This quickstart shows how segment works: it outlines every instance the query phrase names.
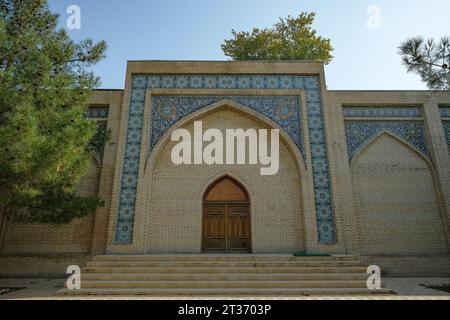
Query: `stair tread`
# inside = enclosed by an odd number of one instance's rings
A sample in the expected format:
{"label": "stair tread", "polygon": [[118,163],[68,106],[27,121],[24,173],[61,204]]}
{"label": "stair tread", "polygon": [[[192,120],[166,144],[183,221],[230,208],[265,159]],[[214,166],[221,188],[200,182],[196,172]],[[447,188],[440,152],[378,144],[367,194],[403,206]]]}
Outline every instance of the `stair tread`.
{"label": "stair tread", "polygon": [[158,294],[171,293],[175,294],[180,293],[185,293],[190,294],[195,293],[199,294],[206,293],[245,293],[249,294],[260,293],[302,293],[306,292],[317,293],[323,292],[350,293],[360,293],[383,294],[392,294],[392,291],[388,289],[372,290],[365,288],[224,288],[226,289],[218,288],[171,288],[167,289],[163,288],[152,288],[150,289],[146,288],[130,289],[126,288],[122,289],[97,288],[95,289],[82,289],[74,291],[74,290],[63,289],[57,292],[59,294],[72,293],[70,294],[89,293],[97,294],[101,293],[118,294],[133,294],[160,293]]}
{"label": "stair tread", "polygon": [[319,294],[344,295],[391,294],[391,290],[384,288],[380,290],[369,290],[366,286],[366,265],[356,256],[339,255],[322,257],[295,257],[291,255],[107,255],[105,256],[95,256],[82,271],[81,277],[83,289],[77,291],[62,289],[57,294],[80,295],[192,295],[241,295],[266,295],[275,296]]}
{"label": "stair tread", "polygon": [[[183,283],[205,283],[203,284],[212,283],[262,283],[298,283],[364,283],[367,281],[359,280],[261,280],[257,281],[247,280],[177,280],[172,282]],[[83,283],[109,283],[113,284],[138,283],[166,283],[171,281],[163,280],[136,280],[138,281],[130,280],[83,280]]]}
{"label": "stair tread", "polygon": [[[261,273],[259,274],[251,273],[247,273],[233,274],[225,273],[223,274],[214,274],[214,276],[231,276],[235,277],[238,276],[247,277],[282,276],[286,277],[293,276],[326,276],[324,277],[331,276],[335,277],[344,276],[353,276],[358,275],[368,277],[365,273],[358,274],[338,273],[331,274],[327,273],[321,274],[322,273],[308,274],[300,274],[296,273],[288,274],[290,273],[279,274],[275,274],[271,273],[265,274]],[[85,275],[110,276],[167,276],[172,274],[162,273],[131,273],[127,274],[119,273],[115,274],[111,273],[90,273]],[[178,274],[173,274],[173,276],[181,276],[179,277],[188,276],[212,276],[204,273],[193,273],[188,275]]]}

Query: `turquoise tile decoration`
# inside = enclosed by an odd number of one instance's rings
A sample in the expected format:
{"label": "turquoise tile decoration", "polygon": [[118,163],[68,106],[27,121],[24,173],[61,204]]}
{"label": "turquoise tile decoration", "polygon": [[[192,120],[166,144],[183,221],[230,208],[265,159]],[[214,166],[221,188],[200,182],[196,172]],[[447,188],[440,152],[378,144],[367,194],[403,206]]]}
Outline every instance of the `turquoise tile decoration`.
{"label": "turquoise tile decoration", "polygon": [[375,137],[382,132],[387,132],[395,136],[399,137],[408,142],[418,151],[427,157],[429,157],[429,153],[426,144],[424,126],[422,122],[401,122],[393,121],[385,122],[375,121],[373,122],[346,122],[345,125],[347,145],[349,157],[351,160],[355,154]]}
{"label": "turquoise tile decoration", "polygon": [[91,106],[87,109],[86,113],[86,117],[90,118],[91,119],[107,119],[108,117],[109,111],[109,107],[107,106]]}
{"label": "turquoise tile decoration", "polygon": [[450,120],[450,106],[441,106],[439,109],[441,118],[446,118]]}
{"label": "turquoise tile decoration", "polygon": [[443,126],[446,136],[447,143],[448,147],[448,151],[450,155],[450,121],[443,121]]}
{"label": "turquoise tile decoration", "polygon": [[442,106],[439,108],[441,119],[442,117],[442,122],[445,134],[446,134],[446,138],[448,147],[448,152],[450,156],[450,106]]}
{"label": "turquoise tile decoration", "polygon": [[215,89],[303,89],[306,95],[307,105],[302,106],[299,97],[289,96],[271,96],[265,97],[253,96],[156,96],[153,100],[152,109],[151,138],[149,142],[150,151],[164,133],[169,129],[171,125],[188,114],[222,99],[230,99],[261,113],[281,126],[293,140],[300,150],[304,152],[304,144],[301,125],[301,107],[307,108],[310,141],[317,215],[318,239],[321,243],[335,243],[335,235],[327,154],[323,121],[322,106],[319,76],[258,75],[204,75],[200,74],[190,75],[155,75],[135,74],[132,78],[132,86],[125,152],[115,239],[115,243],[131,243],[133,238],[133,229],[135,210],[135,204],[143,123],[145,92],[146,88],[178,88],[185,89],[192,88]]}
{"label": "turquoise tile decoration", "polygon": [[109,106],[92,106],[87,109],[85,116],[90,119],[102,120],[96,122],[96,131],[90,143],[90,145],[92,148],[98,155],[101,161],[103,159],[105,143],[105,138],[107,134],[107,120],[109,112]]}
{"label": "turquoise tile decoration", "polygon": [[[352,159],[356,153],[381,133],[387,132],[402,139],[407,142],[418,151],[429,158],[429,153],[426,142],[424,124],[421,119],[422,115],[422,111],[421,107],[388,106],[384,107],[374,106],[354,106],[342,108],[345,119],[345,124],[346,138],[349,158]],[[363,118],[368,121],[354,121],[359,118]],[[390,118],[385,120],[382,118]]]}
{"label": "turquoise tile decoration", "polygon": [[165,96],[153,96],[152,101],[152,122],[150,125],[150,139],[149,150],[150,152],[163,134],[174,124],[178,121],[191,113],[224,99],[228,99],[257,111],[270,119],[279,125],[293,140],[300,150],[303,156],[303,137],[301,125],[301,99],[297,96],[266,96],[262,97],[248,96]]}
{"label": "turquoise tile decoration", "polygon": [[422,116],[422,112],[421,107],[399,107],[395,106],[379,107],[353,107],[343,107],[343,113],[345,118],[401,118],[419,118]]}

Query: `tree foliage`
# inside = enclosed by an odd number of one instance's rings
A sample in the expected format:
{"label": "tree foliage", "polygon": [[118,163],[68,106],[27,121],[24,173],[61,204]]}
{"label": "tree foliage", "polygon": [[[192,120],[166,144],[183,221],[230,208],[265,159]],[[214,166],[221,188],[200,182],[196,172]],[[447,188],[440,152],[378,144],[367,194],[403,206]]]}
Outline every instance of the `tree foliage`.
{"label": "tree foliage", "polygon": [[403,64],[407,67],[407,71],[417,73],[430,89],[441,90],[450,90],[450,38],[446,37],[442,38],[438,43],[433,39],[426,40],[421,37],[414,37],[403,42],[399,48]]}
{"label": "tree foliage", "polygon": [[85,117],[88,100],[92,89],[98,86],[99,80],[88,68],[103,58],[106,47],[105,42],[95,43],[89,39],[79,42],[74,42],[63,29],[57,30],[58,15],[50,13],[46,0],[2,0],[0,4],[0,210],[8,216],[18,221],[28,222],[65,223],[93,212],[102,202],[98,197],[82,197],[76,194],[76,185],[88,168],[90,156],[89,142],[95,131],[95,125]]}
{"label": "tree foliage", "polygon": [[323,61],[327,64],[331,61],[333,48],[330,40],[317,35],[316,31],[311,28],[315,17],[315,13],[301,12],[298,17],[289,16],[285,19],[281,18],[272,28],[265,28],[263,29],[255,28],[250,32],[238,32],[232,30],[233,39],[225,40],[221,47],[224,54],[235,60],[319,60]]}

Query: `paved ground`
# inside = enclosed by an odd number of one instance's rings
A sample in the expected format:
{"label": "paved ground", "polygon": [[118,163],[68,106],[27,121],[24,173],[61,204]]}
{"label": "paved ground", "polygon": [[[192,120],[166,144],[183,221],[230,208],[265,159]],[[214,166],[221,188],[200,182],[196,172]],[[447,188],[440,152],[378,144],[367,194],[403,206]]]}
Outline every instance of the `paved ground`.
{"label": "paved ground", "polygon": [[[387,287],[397,292],[397,295],[385,296],[366,296],[356,297],[357,296],[346,297],[282,297],[281,300],[295,299],[301,300],[330,299],[346,300],[350,299],[367,300],[427,300],[431,299],[436,300],[450,300],[450,294],[442,291],[426,288],[420,284],[431,285],[450,284],[450,278],[384,278],[383,281]],[[0,299],[69,299],[68,297],[62,297],[54,296],[55,292],[63,286],[65,280],[59,279],[0,279],[0,288],[15,287],[26,288],[1,295]],[[90,299],[137,300],[142,300],[146,299],[157,300],[175,299],[179,300],[196,298],[194,297],[184,297],[180,299],[179,297],[143,297],[139,296],[135,297],[97,297],[76,297],[71,299]],[[228,297],[223,298],[219,297],[209,298],[199,297],[195,299],[236,299]],[[239,299],[269,299],[261,297],[242,297]]]}

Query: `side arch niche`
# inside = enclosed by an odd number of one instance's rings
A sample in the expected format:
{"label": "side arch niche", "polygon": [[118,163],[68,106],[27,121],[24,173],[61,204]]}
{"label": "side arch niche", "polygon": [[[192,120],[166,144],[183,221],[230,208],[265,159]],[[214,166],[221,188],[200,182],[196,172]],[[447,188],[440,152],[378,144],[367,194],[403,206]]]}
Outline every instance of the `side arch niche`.
{"label": "side arch niche", "polygon": [[437,194],[434,183],[432,166],[428,159],[397,137],[387,132],[381,134],[361,149],[351,161],[351,169],[354,197],[361,222],[361,254],[437,254],[447,252],[446,243],[437,200]]}

